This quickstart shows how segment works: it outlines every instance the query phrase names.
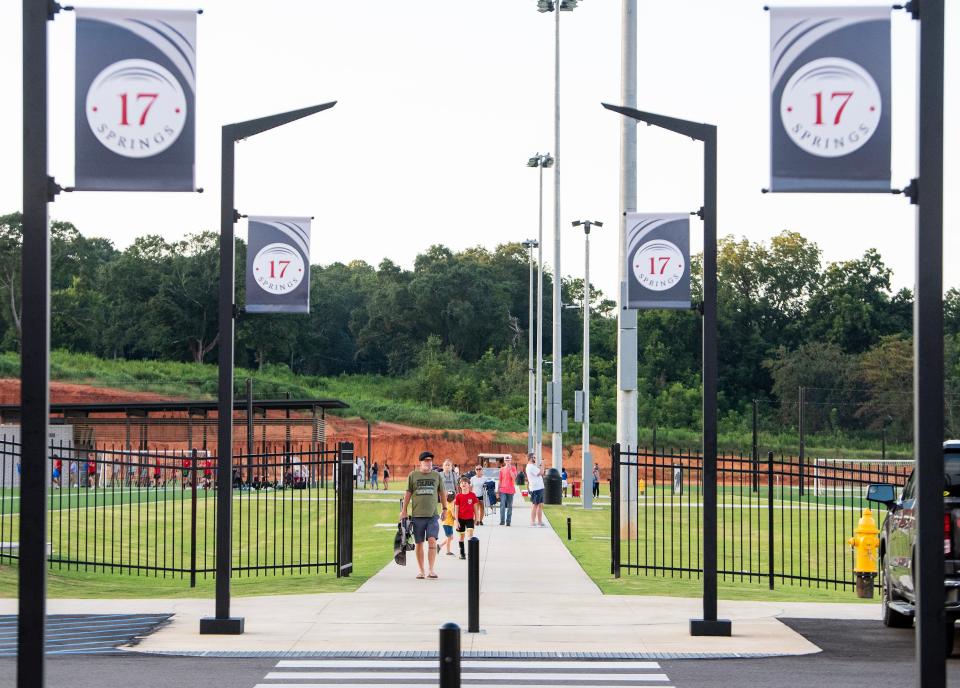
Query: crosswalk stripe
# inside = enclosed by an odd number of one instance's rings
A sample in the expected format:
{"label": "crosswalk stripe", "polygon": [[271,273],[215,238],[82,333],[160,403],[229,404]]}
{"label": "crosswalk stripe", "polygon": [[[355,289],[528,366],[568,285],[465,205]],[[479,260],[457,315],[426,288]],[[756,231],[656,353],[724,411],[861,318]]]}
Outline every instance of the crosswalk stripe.
{"label": "crosswalk stripe", "polygon": [[[596,671],[648,670],[661,668],[657,662],[634,661],[582,661],[576,662],[566,661],[514,660],[508,663],[501,660],[461,660],[461,670],[468,671],[474,669],[482,669],[508,667],[512,670],[535,669],[562,670],[573,670],[580,669]],[[341,659],[305,660],[284,660],[277,663],[276,668],[320,669],[325,668],[352,669],[437,669],[439,660],[390,660],[342,658]]]}
{"label": "crosswalk stripe", "polygon": [[[328,671],[326,672],[271,672],[266,675],[265,680],[318,679],[355,680],[369,678],[373,672],[360,672]],[[664,673],[638,673],[632,674],[618,673],[597,675],[597,679],[608,683],[637,682],[660,682],[669,680]],[[404,672],[382,671],[374,674],[379,680],[408,679],[424,679],[437,678],[439,670],[431,672]],[[472,679],[501,680],[522,678],[517,672],[472,672],[467,676]],[[569,678],[570,673],[538,673],[529,675],[529,679],[557,681]],[[586,674],[587,679],[592,675]]]}
{"label": "crosswalk stripe", "polygon": [[[562,688],[569,686],[580,686],[588,688],[625,688],[629,687],[670,688],[668,677],[655,661],[577,660],[552,660],[517,657],[502,657],[487,659],[461,659],[461,682],[462,686],[494,688]],[[439,675],[439,660],[362,657],[328,657],[324,658],[279,661],[255,688],[331,688],[336,685],[356,688],[437,688]]]}

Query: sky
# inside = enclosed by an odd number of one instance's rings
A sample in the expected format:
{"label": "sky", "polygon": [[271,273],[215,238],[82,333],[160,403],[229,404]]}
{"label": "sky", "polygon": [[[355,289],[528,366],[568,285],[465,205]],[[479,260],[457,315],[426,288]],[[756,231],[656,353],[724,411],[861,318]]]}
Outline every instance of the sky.
{"label": "sky", "polygon": [[[237,207],[242,214],[314,215],[312,263],[361,260],[375,265],[385,258],[411,268],[416,255],[436,243],[459,249],[536,238],[538,215],[538,171],[524,166],[531,154],[554,151],[554,16],[536,12],[536,0],[365,0],[198,0],[192,4],[177,0],[96,0],[92,6],[205,10],[198,20],[197,183],[205,193],[76,193],[60,195],[50,209],[52,219],[72,221],[85,235],[107,237],[122,249],[144,234],[160,234],[170,240],[219,226],[219,126],[336,99],[334,109],[237,144]],[[769,16],[760,0],[639,0],[638,108],[719,126],[719,233],[761,242],[788,228],[819,244],[826,260],[850,260],[874,246],[893,270],[895,287],[913,286],[915,211],[902,196],[761,194],[769,182]],[[617,0],[582,0],[577,10],[561,14],[561,272],[578,278],[583,275],[583,233],[570,226],[578,218],[604,221],[591,235],[591,282],[612,298],[616,294],[619,203],[620,116],[602,109],[601,102],[620,102],[621,3]],[[638,133],[638,210],[685,213],[702,205],[702,149],[699,143],[643,126]],[[63,11],[50,26],[50,171],[63,187],[73,184],[73,85],[74,15]],[[916,24],[902,11],[893,13],[893,186],[905,187],[916,168]],[[952,231],[960,217],[956,190],[960,175],[958,128],[948,126],[960,117],[960,13],[947,3],[945,286],[960,286],[960,240]],[[0,215],[21,208],[21,108],[18,98],[8,98],[0,123]],[[21,2],[3,0],[0,13],[0,93],[21,93]],[[546,261],[552,265],[553,171],[544,176]],[[693,218],[691,249],[701,249],[701,224]]]}

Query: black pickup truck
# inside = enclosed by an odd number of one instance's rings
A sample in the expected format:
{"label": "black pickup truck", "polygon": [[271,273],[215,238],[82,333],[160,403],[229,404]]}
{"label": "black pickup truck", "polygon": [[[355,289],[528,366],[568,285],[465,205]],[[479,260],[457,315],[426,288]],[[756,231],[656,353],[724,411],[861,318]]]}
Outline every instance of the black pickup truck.
{"label": "black pickup truck", "polygon": [[[880,530],[879,556],[882,581],[882,607],[883,623],[889,627],[903,628],[912,626],[915,614],[915,596],[913,576],[916,535],[916,516],[915,473],[911,473],[898,499],[895,486],[885,484],[869,485],[866,499],[887,505],[887,515]],[[960,617],[960,439],[944,442],[945,479],[943,528],[945,563],[945,607],[947,655],[952,655],[955,623]]]}

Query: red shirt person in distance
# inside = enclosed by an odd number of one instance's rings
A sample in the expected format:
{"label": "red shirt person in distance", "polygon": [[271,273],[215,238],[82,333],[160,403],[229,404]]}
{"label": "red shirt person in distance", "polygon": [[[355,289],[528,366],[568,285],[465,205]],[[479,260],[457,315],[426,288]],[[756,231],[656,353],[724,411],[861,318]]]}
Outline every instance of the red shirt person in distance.
{"label": "red shirt person in distance", "polygon": [[511,525],[513,506],[513,501],[516,490],[517,469],[512,463],[512,457],[508,456],[504,459],[504,463],[499,472],[499,490],[501,503],[500,508],[500,525],[505,525],[509,527]]}
{"label": "red shirt person in distance", "polygon": [[474,519],[479,498],[471,489],[470,480],[462,477],[459,481],[459,493],[455,498],[456,522],[456,530],[459,534],[459,545],[460,559],[466,559],[464,541],[466,537],[472,537],[475,525]]}

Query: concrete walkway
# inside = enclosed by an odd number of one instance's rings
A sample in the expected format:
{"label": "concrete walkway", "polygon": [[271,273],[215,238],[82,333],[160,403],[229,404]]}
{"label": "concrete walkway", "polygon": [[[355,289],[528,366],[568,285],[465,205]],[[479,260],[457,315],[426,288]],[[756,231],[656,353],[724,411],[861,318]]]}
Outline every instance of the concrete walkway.
{"label": "concrete walkway", "polygon": [[[454,556],[438,555],[438,580],[417,580],[414,553],[409,553],[406,568],[392,562],[353,593],[234,598],[232,613],[245,617],[247,632],[241,636],[199,636],[199,618],[213,612],[211,600],[51,600],[49,613],[145,613],[174,612],[173,622],[135,646],[140,652],[295,652],[436,650],[438,625],[451,620],[463,627],[463,651],[668,653],[773,654],[805,654],[819,649],[775,618],[880,618],[877,605],[720,601],[720,617],[733,619],[733,638],[695,638],[688,635],[688,619],[700,616],[701,603],[699,599],[603,595],[570,554],[553,529],[529,526],[529,509],[522,504],[515,508],[512,527],[500,527],[493,515],[476,531],[481,543],[481,634],[467,634],[467,563]],[[0,602],[0,612],[15,610],[15,600]]]}

